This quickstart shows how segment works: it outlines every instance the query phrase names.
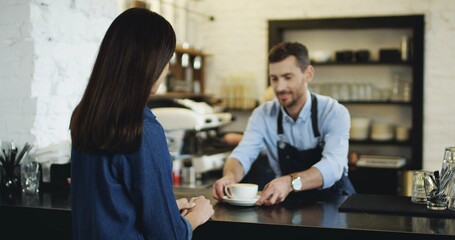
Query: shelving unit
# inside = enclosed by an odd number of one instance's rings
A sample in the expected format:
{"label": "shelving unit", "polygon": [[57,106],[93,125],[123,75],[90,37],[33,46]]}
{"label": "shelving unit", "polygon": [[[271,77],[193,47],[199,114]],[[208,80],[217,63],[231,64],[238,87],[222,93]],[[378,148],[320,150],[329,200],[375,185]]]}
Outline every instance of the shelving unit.
{"label": "shelving unit", "polygon": [[[357,168],[352,168],[350,174],[354,184],[362,193],[375,193],[398,194],[401,190],[400,177],[404,170],[422,169],[423,131],[423,81],[424,51],[424,15],[408,15],[406,16],[389,16],[346,18],[303,19],[281,20],[269,20],[269,49],[276,44],[283,41],[297,41],[307,46],[310,53],[315,50],[329,50],[334,52],[348,49],[353,51],[368,49],[371,53],[371,60],[364,62],[338,62],[333,57],[330,61],[319,63],[312,63],[316,70],[314,82],[347,82],[375,84],[387,86],[392,84],[391,73],[399,72],[412,83],[412,97],[411,101],[373,100],[359,100],[339,101],[348,108],[352,116],[359,115],[373,119],[386,120],[397,125],[403,124],[412,127],[409,141],[400,142],[395,140],[381,141],[374,141],[370,139],[363,141],[350,140],[350,151],[355,151],[361,154],[399,155],[406,156],[407,162],[403,169]],[[400,49],[400,40],[403,35],[413,40],[408,49],[410,53],[405,61],[387,62],[379,60],[379,49]],[[387,183],[375,181],[368,180],[383,179],[387,177]],[[309,83],[311,89],[313,83]]]}
{"label": "shelving unit", "polygon": [[210,55],[200,50],[192,48],[188,48],[177,45],[174,55],[170,62],[169,72],[166,78],[165,85],[166,83],[166,92],[153,95],[151,99],[147,104],[148,108],[161,107],[179,107],[180,105],[175,103],[173,99],[190,99],[199,102],[205,102],[210,103],[214,100],[212,94],[205,94],[205,66],[206,58],[210,56]]}
{"label": "shelving unit", "polygon": [[170,62],[170,66],[169,73],[166,80],[166,84],[168,93],[162,95],[166,95],[181,96],[186,95],[193,96],[205,93],[205,63],[206,59],[209,55],[202,51],[192,48],[185,48],[181,46],[177,46],[173,57]]}

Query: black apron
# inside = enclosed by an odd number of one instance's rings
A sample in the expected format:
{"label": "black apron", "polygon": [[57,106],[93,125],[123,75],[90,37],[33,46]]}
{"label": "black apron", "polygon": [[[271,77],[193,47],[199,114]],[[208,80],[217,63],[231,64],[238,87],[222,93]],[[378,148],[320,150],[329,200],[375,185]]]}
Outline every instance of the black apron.
{"label": "black apron", "polygon": [[[306,150],[300,150],[289,144],[284,141],[284,133],[282,124],[283,114],[281,109],[279,110],[277,122],[279,140],[277,144],[278,152],[278,157],[282,176],[284,176],[294,172],[302,171],[308,169],[321,160],[324,143],[320,135],[318,128],[317,105],[317,100],[314,94],[311,94],[312,101],[311,112],[311,118],[314,135],[318,140],[318,144],[315,148]],[[311,201],[328,197],[335,195],[349,195],[355,193],[355,189],[347,176],[343,175],[332,187],[325,189],[320,189],[308,190],[297,192],[292,192],[288,195],[289,200],[309,200]]]}
{"label": "black apron", "polygon": [[242,178],[241,182],[244,183],[254,183],[258,185],[258,190],[262,191],[266,184],[267,184],[271,181],[276,178],[275,172],[272,169],[269,162],[268,157],[266,153],[261,152],[253,163],[250,169],[246,175]]}

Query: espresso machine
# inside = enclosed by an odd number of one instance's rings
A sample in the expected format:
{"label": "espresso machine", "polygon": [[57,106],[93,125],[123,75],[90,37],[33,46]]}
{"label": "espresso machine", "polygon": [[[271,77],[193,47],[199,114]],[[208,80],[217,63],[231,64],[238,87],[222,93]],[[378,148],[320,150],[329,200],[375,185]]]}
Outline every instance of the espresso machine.
{"label": "espresso machine", "polygon": [[198,102],[188,99],[167,99],[160,101],[155,99],[153,103],[148,105],[155,116],[162,125],[165,131],[169,150],[173,158],[173,166],[176,174],[184,173],[185,168],[190,167],[194,169],[196,178],[199,179],[209,178],[216,174],[220,175],[226,159],[234,148],[220,140],[222,135],[220,129],[233,121],[232,114],[227,112],[216,112],[215,109],[205,102]]}

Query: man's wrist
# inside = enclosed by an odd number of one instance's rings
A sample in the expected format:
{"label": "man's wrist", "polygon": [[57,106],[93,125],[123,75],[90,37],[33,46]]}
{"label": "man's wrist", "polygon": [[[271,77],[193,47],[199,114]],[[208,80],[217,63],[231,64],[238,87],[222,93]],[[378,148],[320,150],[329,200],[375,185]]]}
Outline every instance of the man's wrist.
{"label": "man's wrist", "polygon": [[291,187],[292,191],[297,192],[302,190],[303,184],[299,175],[295,173],[292,173],[288,175],[291,177]]}
{"label": "man's wrist", "polygon": [[223,178],[226,179],[233,180],[231,181],[236,182],[236,177],[234,173],[233,172],[229,172],[225,174],[224,174]]}
{"label": "man's wrist", "polygon": [[289,192],[292,192],[293,191],[292,184],[293,176],[290,174],[286,175],[289,176],[289,183],[288,184],[289,188]]}

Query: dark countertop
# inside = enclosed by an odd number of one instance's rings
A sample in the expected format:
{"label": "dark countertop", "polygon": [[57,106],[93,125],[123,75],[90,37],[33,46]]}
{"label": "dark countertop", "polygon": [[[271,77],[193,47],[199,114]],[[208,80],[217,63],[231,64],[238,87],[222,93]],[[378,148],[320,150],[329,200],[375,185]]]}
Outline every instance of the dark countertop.
{"label": "dark countertop", "polygon": [[[348,197],[340,197],[323,201],[309,202],[285,202],[277,206],[265,207],[237,207],[211,199],[214,205],[215,213],[210,221],[195,231],[195,236],[201,239],[207,239],[223,232],[222,239],[229,239],[236,236],[240,230],[254,232],[255,239],[283,239],[283,234],[291,234],[291,236],[311,236],[311,239],[347,239],[351,237],[355,239],[444,239],[455,239],[455,219],[421,217],[385,214],[379,214],[344,212],[339,212],[338,208]],[[196,196],[201,192],[180,190],[174,191],[177,198],[187,196]],[[211,197],[212,191],[211,188],[202,190],[203,195]],[[223,230],[228,224],[230,231]]]}
{"label": "dark countertop", "polygon": [[[253,235],[255,239],[284,239],[309,236],[313,239],[414,239],[455,239],[455,219],[421,217],[386,214],[339,212],[338,207],[345,201],[346,197],[341,197],[318,202],[285,202],[277,206],[265,207],[237,207],[212,199],[212,187],[190,188],[179,187],[173,189],[177,198],[203,195],[211,199],[215,212],[210,221],[196,229],[193,239],[239,239],[239,233]],[[62,239],[71,239],[71,213],[70,209],[71,199],[68,193],[53,193],[45,192],[35,196],[19,194],[13,196],[1,193],[0,212],[0,223],[2,236],[8,233],[14,234],[15,239],[27,239],[31,234]],[[27,231],[18,231],[13,229],[24,225],[29,226]]]}

